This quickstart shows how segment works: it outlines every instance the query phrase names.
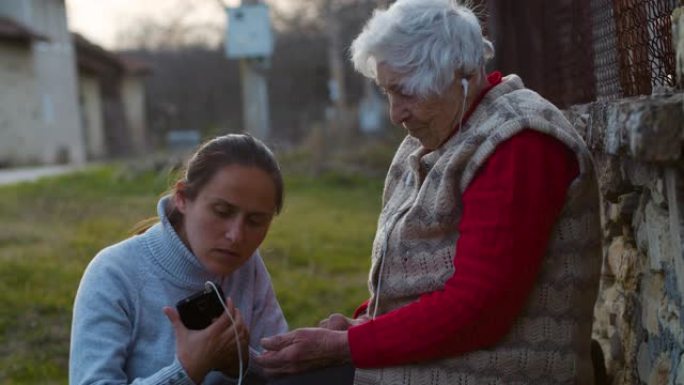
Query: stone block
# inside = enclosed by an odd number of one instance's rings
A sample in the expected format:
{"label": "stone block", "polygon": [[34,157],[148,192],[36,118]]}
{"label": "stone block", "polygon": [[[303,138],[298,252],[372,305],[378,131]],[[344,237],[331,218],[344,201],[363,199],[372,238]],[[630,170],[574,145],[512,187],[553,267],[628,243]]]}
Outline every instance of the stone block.
{"label": "stone block", "polygon": [[671,359],[667,353],[663,353],[653,356],[647,343],[642,342],[639,346],[637,356],[637,370],[639,378],[644,384],[653,385],[669,385],[670,381]]}
{"label": "stone block", "polygon": [[660,177],[654,180],[652,184],[649,185],[649,190],[652,201],[658,206],[662,208],[667,209],[667,198],[665,190],[665,185],[664,178]]}
{"label": "stone block", "polygon": [[641,302],[642,306],[641,307],[642,313],[641,318],[643,326],[650,335],[656,335],[660,334],[660,310],[663,306],[664,302],[664,282],[662,274],[648,274],[642,279]]}
{"label": "stone block", "polygon": [[637,192],[631,192],[633,193],[624,194],[619,197],[617,203],[612,205],[611,206],[610,217],[609,215],[610,220],[618,222],[631,222],[631,219],[639,204],[641,194]]}
{"label": "stone block", "polygon": [[648,381],[646,383],[650,385],[670,385],[670,369],[671,371],[670,357],[665,353],[658,356],[648,377]]}
{"label": "stone block", "polygon": [[589,117],[587,134],[588,138],[585,138],[591,149],[605,153],[604,145],[606,126],[607,128],[607,114],[608,102],[593,102],[589,110]]}
{"label": "stone block", "polygon": [[615,325],[616,319],[615,315],[616,307],[616,300],[621,300],[621,295],[619,289],[612,279],[606,279],[604,275],[601,280],[601,286],[594,309],[594,314],[593,331],[594,337],[600,340],[604,340],[610,338],[615,332]]}
{"label": "stone block", "polygon": [[684,139],[684,94],[679,93],[668,95],[644,96],[625,99],[610,105],[606,108],[607,120],[603,141],[603,148],[606,153],[613,155],[625,153],[641,161],[654,162],[675,162],[681,158]]}
{"label": "stone block", "polygon": [[603,140],[606,123],[606,110],[607,102],[594,102],[592,103],[572,106],[563,111],[566,117],[571,123],[582,137],[590,150],[596,154],[603,152]]}
{"label": "stone block", "polygon": [[678,364],[676,369],[674,381],[674,385],[684,385],[684,353],[679,356]]}
{"label": "stone block", "polygon": [[648,201],[644,209],[643,215],[635,216],[639,220],[634,222],[636,241],[639,249],[644,251],[648,258],[648,268],[652,271],[662,272],[665,265],[672,265],[672,249],[671,244],[668,213],[664,210],[656,205],[653,201]]}
{"label": "stone block", "polygon": [[[618,333],[613,333],[609,341],[610,345],[609,355],[613,363],[624,363],[624,350],[623,346],[622,341]],[[611,366],[610,363],[606,366]]]}
{"label": "stone block", "polygon": [[644,341],[639,346],[636,359],[638,376],[641,382],[648,384],[649,378],[653,365],[648,346]]}
{"label": "stone block", "polygon": [[606,257],[607,261],[608,273],[614,275],[617,284],[618,282],[624,291],[632,292],[636,290],[638,283],[638,277],[640,272],[638,268],[639,262],[639,256],[638,252],[631,243],[626,241],[624,236],[620,236],[615,238],[609,247],[608,252]]}
{"label": "stone block", "polygon": [[591,127],[589,110],[589,105],[585,104],[586,105],[576,105],[569,108],[563,111],[565,116],[568,120],[582,137],[585,141],[589,148],[591,148],[591,132],[589,128]]}
{"label": "stone block", "polygon": [[627,103],[621,104],[620,112],[625,115],[625,127],[629,141],[629,147],[631,155],[638,159],[646,161],[658,161],[673,162],[679,160],[682,155],[682,144],[684,136],[684,107],[684,94],[676,94],[668,97],[648,98],[642,103]]}
{"label": "stone block", "polygon": [[677,168],[669,168],[665,170],[665,178],[666,192],[668,200],[670,236],[670,243],[673,261],[674,272],[678,272],[675,279],[677,283],[679,293],[679,298],[684,298],[684,171]]}
{"label": "stone block", "polygon": [[658,312],[658,321],[661,328],[666,329],[669,334],[673,336],[673,340],[680,344],[684,344],[684,332],[682,322],[680,317],[681,313],[679,306],[669,297],[667,292],[664,292],[665,296],[661,302],[660,308]]}
{"label": "stone block", "polygon": [[618,156],[603,154],[594,155],[596,171],[598,178],[601,195],[609,202],[616,203],[621,195],[628,193],[634,190],[634,189],[625,176],[622,167],[621,159]]}
{"label": "stone block", "polygon": [[603,131],[603,149],[607,154],[614,155],[620,155],[622,149],[627,141],[626,138],[625,128],[630,117],[629,114],[625,114],[620,108],[619,104],[611,104],[606,107],[606,125]]}
{"label": "stone block", "polygon": [[631,158],[622,158],[621,161],[622,171],[631,185],[643,188],[650,188],[650,186],[654,185],[661,176],[661,168],[657,167],[657,165],[653,163],[642,162]]}

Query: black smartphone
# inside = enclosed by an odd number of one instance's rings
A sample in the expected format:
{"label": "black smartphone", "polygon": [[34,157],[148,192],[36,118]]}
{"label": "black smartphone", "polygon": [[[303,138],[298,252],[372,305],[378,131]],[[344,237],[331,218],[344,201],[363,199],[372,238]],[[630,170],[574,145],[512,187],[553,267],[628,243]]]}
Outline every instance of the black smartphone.
{"label": "black smartphone", "polygon": [[[210,286],[181,300],[176,303],[176,307],[179,313],[182,322],[188,329],[199,330],[206,328],[225,311],[215,291]],[[215,285],[222,299],[225,297],[220,286]]]}

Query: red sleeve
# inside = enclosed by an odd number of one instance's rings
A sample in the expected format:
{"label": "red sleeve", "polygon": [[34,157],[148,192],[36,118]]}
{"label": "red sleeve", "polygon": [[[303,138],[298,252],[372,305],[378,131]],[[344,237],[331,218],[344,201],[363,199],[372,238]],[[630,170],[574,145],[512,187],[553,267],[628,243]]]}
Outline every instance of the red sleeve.
{"label": "red sleeve", "polygon": [[353,313],[352,318],[356,319],[357,318],[364,314],[367,310],[369,303],[370,299],[367,299],[357,307]]}
{"label": "red sleeve", "polygon": [[353,361],[356,366],[362,368],[398,365],[456,355],[493,345],[507,333],[524,304],[532,288],[548,242],[551,230],[565,202],[565,196],[570,183],[580,173],[576,157],[565,145],[550,136],[531,130],[525,130],[500,145],[487,161],[462,196],[463,212],[458,228],[460,233],[454,259],[455,272],[442,290],[424,294],[417,301],[365,323],[349,329],[348,337]]}

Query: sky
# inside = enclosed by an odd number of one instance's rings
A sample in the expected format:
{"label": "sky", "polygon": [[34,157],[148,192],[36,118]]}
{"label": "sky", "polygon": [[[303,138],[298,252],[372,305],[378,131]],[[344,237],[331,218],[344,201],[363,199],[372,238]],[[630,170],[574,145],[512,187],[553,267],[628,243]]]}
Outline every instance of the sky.
{"label": "sky", "polygon": [[92,42],[108,49],[115,49],[120,47],[120,39],[116,38],[124,33],[126,28],[134,27],[136,22],[148,19],[159,21],[182,14],[186,22],[204,22],[212,25],[223,26],[225,14],[221,9],[221,3],[227,6],[238,6],[241,0],[66,0],[68,22],[71,30],[80,33]]}

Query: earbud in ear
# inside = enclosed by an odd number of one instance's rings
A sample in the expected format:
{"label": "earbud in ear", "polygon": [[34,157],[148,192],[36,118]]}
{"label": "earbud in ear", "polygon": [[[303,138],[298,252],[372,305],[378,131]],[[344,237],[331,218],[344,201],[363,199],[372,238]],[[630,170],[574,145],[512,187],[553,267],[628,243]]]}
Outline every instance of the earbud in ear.
{"label": "earbud in ear", "polygon": [[463,94],[466,95],[467,95],[468,90],[468,86],[469,84],[467,79],[466,78],[462,78],[461,81],[462,88],[463,90]]}

